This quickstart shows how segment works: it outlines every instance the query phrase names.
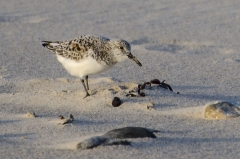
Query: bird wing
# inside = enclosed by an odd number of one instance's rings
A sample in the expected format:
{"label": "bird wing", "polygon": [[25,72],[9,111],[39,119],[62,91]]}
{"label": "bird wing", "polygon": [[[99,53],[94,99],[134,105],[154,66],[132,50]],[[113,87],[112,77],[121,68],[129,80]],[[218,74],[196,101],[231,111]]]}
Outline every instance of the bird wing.
{"label": "bird wing", "polygon": [[101,47],[102,43],[110,39],[98,36],[87,36],[85,35],[71,40],[61,41],[63,42],[57,41],[41,41],[43,42],[42,46],[57,54],[66,58],[76,60],[82,59],[84,56],[88,56],[89,53],[93,51],[88,51],[91,50],[95,50],[96,47]]}

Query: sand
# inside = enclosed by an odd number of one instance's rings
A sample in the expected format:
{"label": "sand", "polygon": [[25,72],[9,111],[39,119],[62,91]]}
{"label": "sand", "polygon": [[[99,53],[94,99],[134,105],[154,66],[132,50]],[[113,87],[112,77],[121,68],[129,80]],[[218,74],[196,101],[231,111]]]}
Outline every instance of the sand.
{"label": "sand", "polygon": [[[143,158],[240,158],[239,148],[240,144],[239,117],[222,120],[211,120],[204,118],[204,107],[207,103],[217,101],[228,101],[232,103],[239,103],[240,67],[239,43],[240,39],[240,2],[232,0],[225,1],[221,0],[181,0],[175,1],[171,0],[131,1],[125,0],[119,1],[101,0],[85,1],[57,0],[53,1],[21,0],[0,0],[0,133],[0,158]],[[89,81],[92,96],[84,99],[85,92],[79,79],[69,75],[64,69],[53,54],[41,46],[41,40],[62,40],[69,39],[86,34],[95,34],[113,38],[121,38],[129,41],[132,46],[132,52],[144,66],[140,67],[130,60],[118,64],[108,71],[100,74],[91,76]],[[88,150],[76,150],[76,144],[89,137],[103,134],[110,130],[129,126],[137,126],[160,130],[162,132],[154,134],[159,138],[129,139],[133,146],[103,146]],[[145,97],[125,97],[126,93],[138,85],[156,78],[171,85],[174,92],[155,86],[151,89],[144,89]],[[68,117],[72,113],[75,120],[71,124],[59,125],[59,114]],[[112,107],[111,102],[116,95],[124,102],[120,107]],[[28,117],[27,112],[35,112],[36,118]],[[149,102],[155,103],[150,110],[146,108]]]}

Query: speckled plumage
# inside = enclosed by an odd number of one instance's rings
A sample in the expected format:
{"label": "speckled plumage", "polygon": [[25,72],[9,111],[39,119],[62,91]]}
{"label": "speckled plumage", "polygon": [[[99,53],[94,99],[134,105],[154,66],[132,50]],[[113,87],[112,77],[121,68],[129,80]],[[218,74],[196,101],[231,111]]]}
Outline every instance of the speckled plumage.
{"label": "speckled plumage", "polygon": [[84,35],[77,38],[71,40],[61,41],[43,41],[43,46],[56,54],[58,60],[71,75],[75,76],[80,77],[84,87],[87,93],[87,96],[89,96],[88,89],[88,82],[87,84],[87,88],[84,83],[84,76],[87,83],[88,75],[99,73],[105,71],[109,69],[117,63],[129,58],[136,62],[140,66],[142,66],[140,62],[131,54],[131,46],[127,41],[123,40],[111,40],[105,37],[88,35]]}
{"label": "speckled plumage", "polygon": [[[116,58],[115,60],[113,56],[110,52],[112,48],[111,44],[109,44],[110,40],[110,39],[104,37],[98,36],[94,36],[84,35],[77,38],[71,40],[61,41],[63,42],[57,41],[53,42],[49,41],[43,41],[43,42],[48,45],[44,46],[47,48],[58,55],[62,56],[66,58],[78,61],[89,56],[91,56],[99,62],[101,63],[103,60],[107,65],[111,65],[117,63]],[[126,50],[131,50],[131,47],[129,43],[124,40],[115,40],[120,44],[126,47],[128,49]],[[51,45],[51,43],[56,43],[56,45]],[[88,51],[90,50],[94,51],[92,52]]]}

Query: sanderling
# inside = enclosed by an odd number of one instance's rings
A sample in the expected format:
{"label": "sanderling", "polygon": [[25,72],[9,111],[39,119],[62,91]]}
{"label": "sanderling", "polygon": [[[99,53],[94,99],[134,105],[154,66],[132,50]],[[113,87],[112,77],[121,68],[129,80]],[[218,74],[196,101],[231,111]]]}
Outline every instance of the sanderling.
{"label": "sanderling", "polygon": [[[58,60],[64,67],[72,76],[80,77],[82,83],[86,92],[86,97],[91,95],[88,92],[89,88],[88,81],[88,76],[90,75],[99,73],[107,70],[113,67],[117,63],[122,61],[128,58],[134,60],[139,66],[143,65],[132,55],[131,50],[131,46],[127,41],[119,39],[115,40],[107,39],[109,38],[98,36],[84,35],[77,38],[69,40],[63,41],[43,41],[43,47],[45,47],[56,54]],[[86,84],[85,86],[84,78],[85,78]]]}

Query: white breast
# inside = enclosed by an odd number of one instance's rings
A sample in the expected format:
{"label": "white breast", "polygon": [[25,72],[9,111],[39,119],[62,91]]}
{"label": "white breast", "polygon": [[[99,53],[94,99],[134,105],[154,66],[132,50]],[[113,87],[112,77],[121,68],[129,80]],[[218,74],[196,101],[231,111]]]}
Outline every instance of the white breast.
{"label": "white breast", "polygon": [[113,65],[110,66],[105,64],[106,63],[99,63],[94,59],[90,56],[83,59],[79,61],[76,61],[71,59],[67,59],[59,55],[57,55],[57,58],[58,60],[71,75],[74,76],[80,77],[82,79],[87,75],[96,74],[107,70],[111,68]]}

